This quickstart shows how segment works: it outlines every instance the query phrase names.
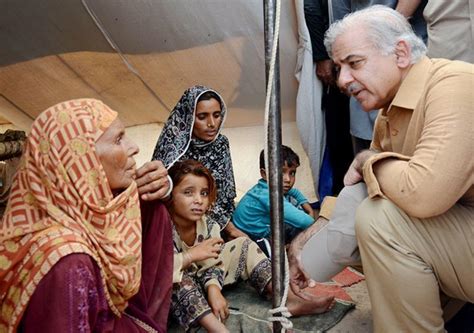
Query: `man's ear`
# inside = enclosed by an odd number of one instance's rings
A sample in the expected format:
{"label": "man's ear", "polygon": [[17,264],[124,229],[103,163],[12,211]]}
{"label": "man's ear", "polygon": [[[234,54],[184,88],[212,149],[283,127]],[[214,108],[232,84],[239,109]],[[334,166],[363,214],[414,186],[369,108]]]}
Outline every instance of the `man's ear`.
{"label": "man's ear", "polygon": [[411,62],[411,48],[409,44],[404,40],[400,40],[397,44],[395,48],[395,53],[397,62],[397,66],[402,69],[408,68],[410,66]]}
{"label": "man's ear", "polygon": [[261,178],[263,178],[266,182],[267,180],[266,173],[265,169],[261,168],[260,171]]}

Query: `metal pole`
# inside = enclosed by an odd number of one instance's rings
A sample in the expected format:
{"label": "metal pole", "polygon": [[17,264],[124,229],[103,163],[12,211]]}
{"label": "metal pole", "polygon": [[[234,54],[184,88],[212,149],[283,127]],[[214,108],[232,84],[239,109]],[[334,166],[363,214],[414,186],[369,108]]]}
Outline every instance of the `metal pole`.
{"label": "metal pole", "polygon": [[[273,298],[273,307],[279,307],[284,293],[284,252],[283,213],[283,189],[282,184],[280,146],[281,148],[281,118],[280,95],[279,51],[277,48],[273,86],[270,103],[270,108],[268,126],[268,143],[266,148],[268,151],[267,179],[269,183],[270,203],[270,213],[272,233],[272,272]],[[266,82],[269,80],[269,74],[271,54],[271,50],[273,45],[276,5],[275,0],[264,0],[264,28],[265,50]],[[278,322],[274,322],[273,327],[273,332],[281,332],[281,324]]]}

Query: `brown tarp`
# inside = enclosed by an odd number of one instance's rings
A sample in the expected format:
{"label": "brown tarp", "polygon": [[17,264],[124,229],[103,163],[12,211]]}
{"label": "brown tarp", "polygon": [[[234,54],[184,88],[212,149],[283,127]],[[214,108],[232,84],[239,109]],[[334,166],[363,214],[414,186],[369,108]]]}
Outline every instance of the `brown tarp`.
{"label": "brown tarp", "polygon": [[[186,88],[197,83],[211,86],[221,92],[231,110],[226,127],[262,125],[265,93],[264,41],[263,30],[263,2],[259,0],[142,0],[138,1],[80,0],[2,0],[0,39],[2,47],[0,54],[0,115],[26,131],[29,124],[41,111],[58,102],[78,97],[91,97],[100,99],[118,111],[126,126],[165,121],[170,111]],[[282,112],[284,121],[295,121],[295,100],[297,84],[294,75],[296,58],[297,30],[294,2],[283,0],[280,45]]]}

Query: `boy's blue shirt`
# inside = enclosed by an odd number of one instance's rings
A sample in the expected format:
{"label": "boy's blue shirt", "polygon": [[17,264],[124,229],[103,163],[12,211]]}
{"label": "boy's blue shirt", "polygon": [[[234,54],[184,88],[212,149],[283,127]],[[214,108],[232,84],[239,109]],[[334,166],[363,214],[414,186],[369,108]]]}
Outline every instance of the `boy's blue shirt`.
{"label": "boy's blue shirt", "polygon": [[[270,213],[269,190],[266,180],[260,179],[257,184],[252,187],[241,199],[233,215],[233,223],[240,229],[246,233],[255,237],[264,237],[266,238],[270,236]],[[299,190],[293,188],[284,195],[283,206],[284,222],[296,228],[304,229],[311,225],[314,221],[313,217],[307,214],[303,211],[301,205],[309,201],[305,197]]]}

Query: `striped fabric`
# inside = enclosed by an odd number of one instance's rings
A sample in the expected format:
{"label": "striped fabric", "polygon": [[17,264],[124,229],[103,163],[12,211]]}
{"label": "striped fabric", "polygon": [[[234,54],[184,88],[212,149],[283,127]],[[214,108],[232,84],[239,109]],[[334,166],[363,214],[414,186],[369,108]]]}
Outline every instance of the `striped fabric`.
{"label": "striped fabric", "polygon": [[72,253],[86,253],[93,257],[100,268],[110,308],[118,315],[126,308],[128,299],[138,291],[141,277],[141,219],[137,189],[135,183],[117,196],[113,196],[95,149],[95,142],[118,115],[100,101],[89,99],[82,99],[60,103],[44,111],[33,123],[24,154],[13,183],[10,198],[0,229],[0,332],[13,332],[19,323],[30,298],[41,280],[62,257]]}

